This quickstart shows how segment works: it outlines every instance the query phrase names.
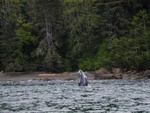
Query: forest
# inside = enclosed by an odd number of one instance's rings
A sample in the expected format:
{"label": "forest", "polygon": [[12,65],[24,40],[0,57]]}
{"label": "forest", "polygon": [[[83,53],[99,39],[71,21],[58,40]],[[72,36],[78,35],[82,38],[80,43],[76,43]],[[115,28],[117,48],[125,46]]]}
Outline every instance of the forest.
{"label": "forest", "polygon": [[114,67],[118,67],[123,69],[140,71],[150,69],[150,0],[0,0],[0,71],[3,70],[7,72],[13,71],[16,72],[36,71],[55,72],[75,71],[79,69],[90,71],[98,69],[101,67],[109,68]]}

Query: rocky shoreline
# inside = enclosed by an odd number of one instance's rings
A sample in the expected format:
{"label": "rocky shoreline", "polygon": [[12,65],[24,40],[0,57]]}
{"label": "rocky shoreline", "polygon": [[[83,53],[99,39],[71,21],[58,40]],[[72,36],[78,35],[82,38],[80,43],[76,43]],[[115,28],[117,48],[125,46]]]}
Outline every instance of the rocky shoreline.
{"label": "rocky shoreline", "polygon": [[136,72],[135,70],[131,71],[127,71],[123,70],[120,68],[112,68],[109,72],[108,70],[104,68],[100,68],[100,69],[95,71],[95,79],[149,79],[150,77],[150,70],[148,70],[141,72]]}
{"label": "rocky shoreline", "polygon": [[[1,72],[0,75],[0,81],[6,81],[10,80],[13,81],[30,80],[76,80],[78,79],[78,75],[77,72],[67,72],[56,74],[58,73],[52,73],[36,72],[11,72],[5,73]],[[122,69],[118,68],[113,68],[110,70],[108,70],[104,68],[101,68],[95,71],[85,71],[85,73],[87,76],[89,80],[94,80],[111,79],[150,79],[150,70],[148,70],[141,72],[136,72],[135,70],[131,71],[122,71]]]}

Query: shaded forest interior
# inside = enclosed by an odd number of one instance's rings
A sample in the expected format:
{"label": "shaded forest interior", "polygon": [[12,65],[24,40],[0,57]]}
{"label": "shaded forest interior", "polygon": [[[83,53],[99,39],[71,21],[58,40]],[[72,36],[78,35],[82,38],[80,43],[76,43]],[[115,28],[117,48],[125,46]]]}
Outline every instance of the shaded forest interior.
{"label": "shaded forest interior", "polygon": [[129,70],[135,70],[140,71],[150,69],[150,0],[0,0],[0,11],[1,9],[0,18],[0,70],[9,71],[43,71],[54,72],[75,71],[79,69],[86,70],[95,70],[101,67],[109,68],[114,67],[118,67]]}

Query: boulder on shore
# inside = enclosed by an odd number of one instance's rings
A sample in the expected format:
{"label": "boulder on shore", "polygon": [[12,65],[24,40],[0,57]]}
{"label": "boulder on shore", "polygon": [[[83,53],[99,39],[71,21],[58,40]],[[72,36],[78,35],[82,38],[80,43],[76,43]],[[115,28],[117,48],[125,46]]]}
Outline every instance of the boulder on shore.
{"label": "boulder on shore", "polygon": [[140,73],[135,70],[131,70],[126,72],[122,72],[122,69],[120,68],[115,68],[113,67],[111,71],[106,70],[108,69],[102,68],[101,68],[95,71],[95,78],[93,79],[139,79],[146,78],[150,78],[150,70],[146,70],[144,73]]}
{"label": "boulder on shore", "polygon": [[143,77],[145,77],[150,78],[150,70],[146,70],[143,75]]}
{"label": "boulder on shore", "polygon": [[115,78],[114,75],[115,74],[110,73],[107,69],[103,68],[101,68],[95,71],[95,79],[111,79]]}
{"label": "boulder on shore", "polygon": [[122,69],[120,68],[112,67],[111,69],[113,74],[118,74],[122,73]]}

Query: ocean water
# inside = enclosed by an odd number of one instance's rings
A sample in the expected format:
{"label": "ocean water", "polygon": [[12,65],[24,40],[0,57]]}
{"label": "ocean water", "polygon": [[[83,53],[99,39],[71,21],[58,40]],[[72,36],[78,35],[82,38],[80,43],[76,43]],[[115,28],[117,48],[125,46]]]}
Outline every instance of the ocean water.
{"label": "ocean water", "polygon": [[10,81],[0,81],[0,113],[150,113],[150,80],[93,80],[89,81],[89,86],[80,87],[77,85],[77,81],[53,80],[49,81],[39,80],[29,80],[27,81],[16,81],[18,82]]}

